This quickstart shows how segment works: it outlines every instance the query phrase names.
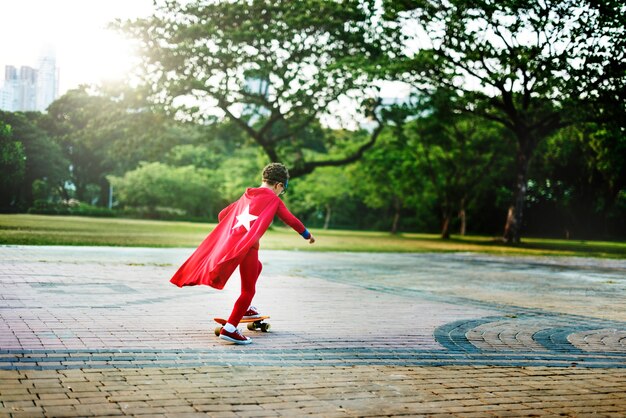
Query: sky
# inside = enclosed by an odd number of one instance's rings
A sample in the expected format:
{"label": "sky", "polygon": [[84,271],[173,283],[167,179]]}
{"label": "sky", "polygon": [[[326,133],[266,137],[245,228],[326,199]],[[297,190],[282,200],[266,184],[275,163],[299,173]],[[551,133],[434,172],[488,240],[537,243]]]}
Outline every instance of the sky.
{"label": "sky", "polygon": [[130,68],[134,58],[132,42],[114,31],[106,29],[106,25],[116,18],[127,19],[149,15],[153,9],[152,0],[0,0],[0,80],[4,80],[4,71],[5,65],[37,67],[39,58],[44,50],[55,50],[57,67],[60,69],[59,94],[63,95],[66,91],[84,83],[94,84],[104,80],[114,80],[122,78]]}

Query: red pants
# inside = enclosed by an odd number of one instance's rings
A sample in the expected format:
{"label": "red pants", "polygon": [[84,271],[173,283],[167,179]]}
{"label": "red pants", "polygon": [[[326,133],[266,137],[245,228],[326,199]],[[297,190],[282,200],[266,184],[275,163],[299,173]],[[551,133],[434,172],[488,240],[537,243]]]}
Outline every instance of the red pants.
{"label": "red pants", "polygon": [[228,321],[232,325],[237,326],[248,309],[255,294],[255,286],[262,269],[262,265],[258,258],[258,248],[250,248],[250,249],[242,261],[239,266],[241,278],[241,295],[237,300]]}

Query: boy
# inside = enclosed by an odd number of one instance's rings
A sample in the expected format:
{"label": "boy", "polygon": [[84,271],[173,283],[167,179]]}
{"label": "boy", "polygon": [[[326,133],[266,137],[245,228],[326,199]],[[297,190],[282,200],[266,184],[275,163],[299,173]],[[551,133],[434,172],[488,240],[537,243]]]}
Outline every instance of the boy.
{"label": "boy", "polygon": [[199,247],[179,269],[170,281],[179,287],[205,284],[221,290],[237,266],[239,266],[242,286],[241,294],[235,304],[227,323],[221,331],[220,338],[236,344],[248,344],[253,341],[240,333],[237,326],[243,317],[259,317],[258,311],[250,305],[255,293],[256,282],[263,267],[258,259],[259,241],[276,215],[312,244],[316,241],[299,219],[292,215],[279,197],[287,190],[289,177],[288,169],[281,163],[271,163],[265,167],[262,173],[262,185],[257,188],[248,188],[242,197],[221,211],[218,217],[219,223]]}

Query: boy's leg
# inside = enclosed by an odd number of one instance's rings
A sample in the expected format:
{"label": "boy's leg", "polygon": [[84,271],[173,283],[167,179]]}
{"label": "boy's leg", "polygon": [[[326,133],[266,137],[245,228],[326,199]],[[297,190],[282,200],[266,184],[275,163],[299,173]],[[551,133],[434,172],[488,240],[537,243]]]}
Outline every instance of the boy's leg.
{"label": "boy's leg", "polygon": [[262,269],[262,265],[258,259],[258,248],[251,248],[242,261],[239,267],[241,276],[241,294],[236,302],[232,312],[228,320],[228,324],[232,324],[236,327],[239,323],[251,304],[253,298],[255,294],[256,283]]}

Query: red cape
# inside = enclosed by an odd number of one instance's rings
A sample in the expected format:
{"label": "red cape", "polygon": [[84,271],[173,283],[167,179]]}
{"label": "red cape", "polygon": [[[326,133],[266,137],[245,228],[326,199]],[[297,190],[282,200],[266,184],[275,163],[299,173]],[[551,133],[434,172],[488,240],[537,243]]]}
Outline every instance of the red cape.
{"label": "red cape", "polygon": [[[199,285],[207,285],[221,290],[249,250],[260,239],[272,222],[281,199],[268,188],[249,188],[240,199],[230,206],[226,214],[216,227],[172,277],[171,282],[179,287]],[[248,205],[250,214],[259,217],[251,222],[249,231],[242,225],[235,227],[238,223],[237,216],[245,212]]]}

